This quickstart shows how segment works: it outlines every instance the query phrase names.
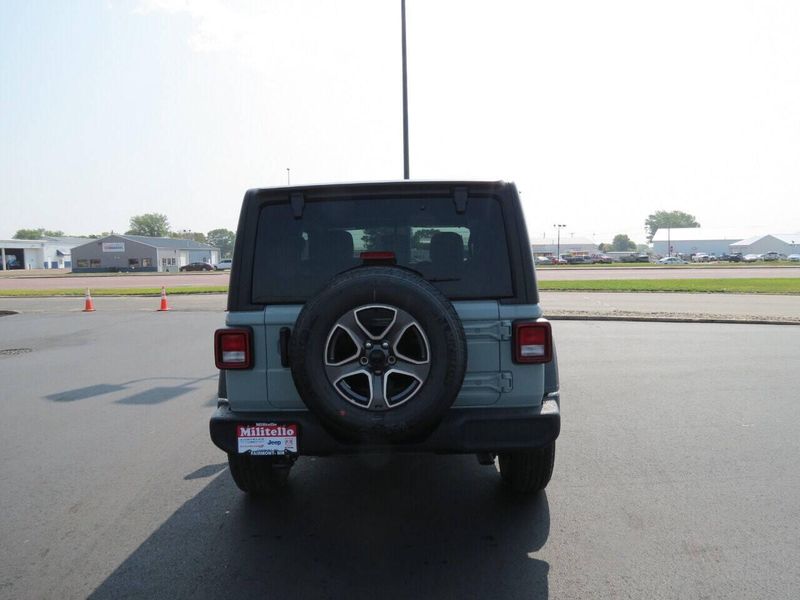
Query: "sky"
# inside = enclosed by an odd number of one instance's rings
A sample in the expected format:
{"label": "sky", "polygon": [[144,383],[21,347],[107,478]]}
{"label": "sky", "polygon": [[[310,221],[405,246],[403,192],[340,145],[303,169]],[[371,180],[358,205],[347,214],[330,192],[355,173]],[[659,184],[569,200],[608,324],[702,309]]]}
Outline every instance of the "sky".
{"label": "sky", "polygon": [[[43,227],[77,235],[126,230],[131,216],[149,212],[166,213],[173,230],[235,229],[241,200],[247,188],[310,183],[401,179],[403,175],[400,0],[96,0],[3,0],[0,4],[0,239],[10,238],[17,229]],[[800,232],[800,3],[795,0],[533,1],[406,0],[411,179],[513,180],[520,189],[531,239],[553,235],[555,223],[566,225],[561,234],[609,242],[618,232],[644,243],[646,216],[660,209],[691,212],[703,226],[765,233]]]}

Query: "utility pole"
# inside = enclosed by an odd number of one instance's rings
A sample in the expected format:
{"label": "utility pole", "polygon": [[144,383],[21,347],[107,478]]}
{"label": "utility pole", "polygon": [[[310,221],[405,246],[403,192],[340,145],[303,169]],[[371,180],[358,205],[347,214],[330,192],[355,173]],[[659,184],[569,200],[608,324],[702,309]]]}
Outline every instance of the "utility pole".
{"label": "utility pole", "polygon": [[291,185],[290,180],[290,168],[286,168],[287,174],[287,186],[289,186]]}
{"label": "utility pole", "polygon": [[402,40],[402,82],[403,104],[403,131],[404,165],[404,179],[408,180],[410,176],[409,163],[408,128],[408,110],[407,87],[407,69],[406,46],[406,29],[405,6],[405,0],[401,0]]}

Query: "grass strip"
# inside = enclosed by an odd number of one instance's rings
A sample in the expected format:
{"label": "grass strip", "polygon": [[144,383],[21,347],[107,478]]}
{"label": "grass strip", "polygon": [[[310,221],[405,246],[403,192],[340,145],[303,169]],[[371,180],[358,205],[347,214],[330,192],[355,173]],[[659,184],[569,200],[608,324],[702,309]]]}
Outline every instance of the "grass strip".
{"label": "grass strip", "polygon": [[639,292],[679,292],[702,293],[749,293],[772,294],[800,294],[800,278],[737,278],[711,279],[680,279],[658,280],[633,279],[629,280],[588,280],[538,281],[538,287],[542,290],[565,291]]}
{"label": "grass strip", "polygon": [[598,269],[617,268],[643,268],[666,269],[742,269],[786,267],[800,268],[799,262],[785,261],[751,262],[723,262],[689,263],[681,265],[664,265],[654,262],[645,263],[637,262],[622,262],[585,264],[547,265],[536,265],[536,269],[555,270],[562,270],[594,268]]}
{"label": "grass strip", "polygon": [[[537,281],[540,290],[565,291],[638,292],[666,292],[800,294],[800,277],[796,278],[766,278],[680,279],[657,280],[645,279],[617,280],[573,280]],[[0,290],[0,297],[76,297],[85,295],[85,288],[71,288],[69,289],[42,289],[38,290],[22,289]],[[162,288],[132,287],[134,288],[101,288],[91,289],[92,296],[159,296]],[[167,295],[227,293],[228,286],[182,286],[167,288]]]}
{"label": "grass strip", "polygon": [[[18,297],[22,298],[49,297],[69,297],[84,296],[86,288],[72,288],[68,289],[42,289],[38,290],[24,289],[0,290],[0,297]],[[160,296],[161,288],[138,288],[91,288],[92,297],[109,296]],[[227,293],[229,286],[183,286],[179,287],[167,287],[166,291],[168,295],[209,294],[214,293]]]}

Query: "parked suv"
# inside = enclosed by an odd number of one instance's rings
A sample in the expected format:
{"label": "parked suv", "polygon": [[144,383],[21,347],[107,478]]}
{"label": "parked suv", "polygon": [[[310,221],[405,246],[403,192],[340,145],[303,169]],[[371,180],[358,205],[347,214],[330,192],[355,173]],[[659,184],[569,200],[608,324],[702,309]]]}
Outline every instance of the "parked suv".
{"label": "parked suv", "polygon": [[214,267],[215,270],[230,270],[232,265],[232,259],[221,259]]}
{"label": "parked suv", "polygon": [[559,375],[549,322],[542,317],[528,237],[516,186],[501,182],[408,182],[351,184],[249,190],[245,196],[239,222],[229,288],[227,326],[215,332],[215,359],[220,372],[218,408],[210,422],[211,439],[227,454],[233,481],[245,492],[261,495],[285,484],[291,468],[299,457],[345,454],[416,452],[476,454],[481,464],[498,466],[502,481],[519,493],[544,489],[551,477],[560,425]]}

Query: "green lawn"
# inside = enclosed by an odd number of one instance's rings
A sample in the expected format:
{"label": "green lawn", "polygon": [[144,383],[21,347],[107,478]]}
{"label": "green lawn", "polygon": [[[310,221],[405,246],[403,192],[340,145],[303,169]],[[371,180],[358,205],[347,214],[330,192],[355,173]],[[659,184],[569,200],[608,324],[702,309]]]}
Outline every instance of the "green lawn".
{"label": "green lawn", "polygon": [[542,290],[567,291],[641,292],[686,292],[709,293],[752,293],[775,294],[800,294],[800,277],[796,278],[755,278],[709,279],[631,280],[610,280],[538,281],[538,287]]}
{"label": "green lawn", "polygon": [[[539,281],[538,285],[540,290],[567,291],[638,292],[670,292],[800,294],[800,277],[796,278],[767,278],[681,279],[656,280],[646,279],[620,280],[589,280]],[[26,290],[24,289],[0,290],[0,297],[79,297],[85,294],[85,288]],[[92,296],[159,296],[161,288],[153,288],[99,288],[91,290]],[[227,286],[183,286],[166,288],[168,295],[227,293]]]}
{"label": "green lawn", "polygon": [[628,262],[616,262],[604,264],[599,263],[593,264],[557,265],[536,265],[536,269],[564,269],[568,270],[572,268],[632,268],[630,267],[675,269],[690,268],[716,269],[723,268],[766,268],[779,266],[786,267],[795,267],[800,269],[800,264],[796,262],[787,261],[783,261],[755,262],[748,263],[740,262],[739,263],[727,262],[690,263],[683,265],[663,265],[653,262],[648,263]]}

